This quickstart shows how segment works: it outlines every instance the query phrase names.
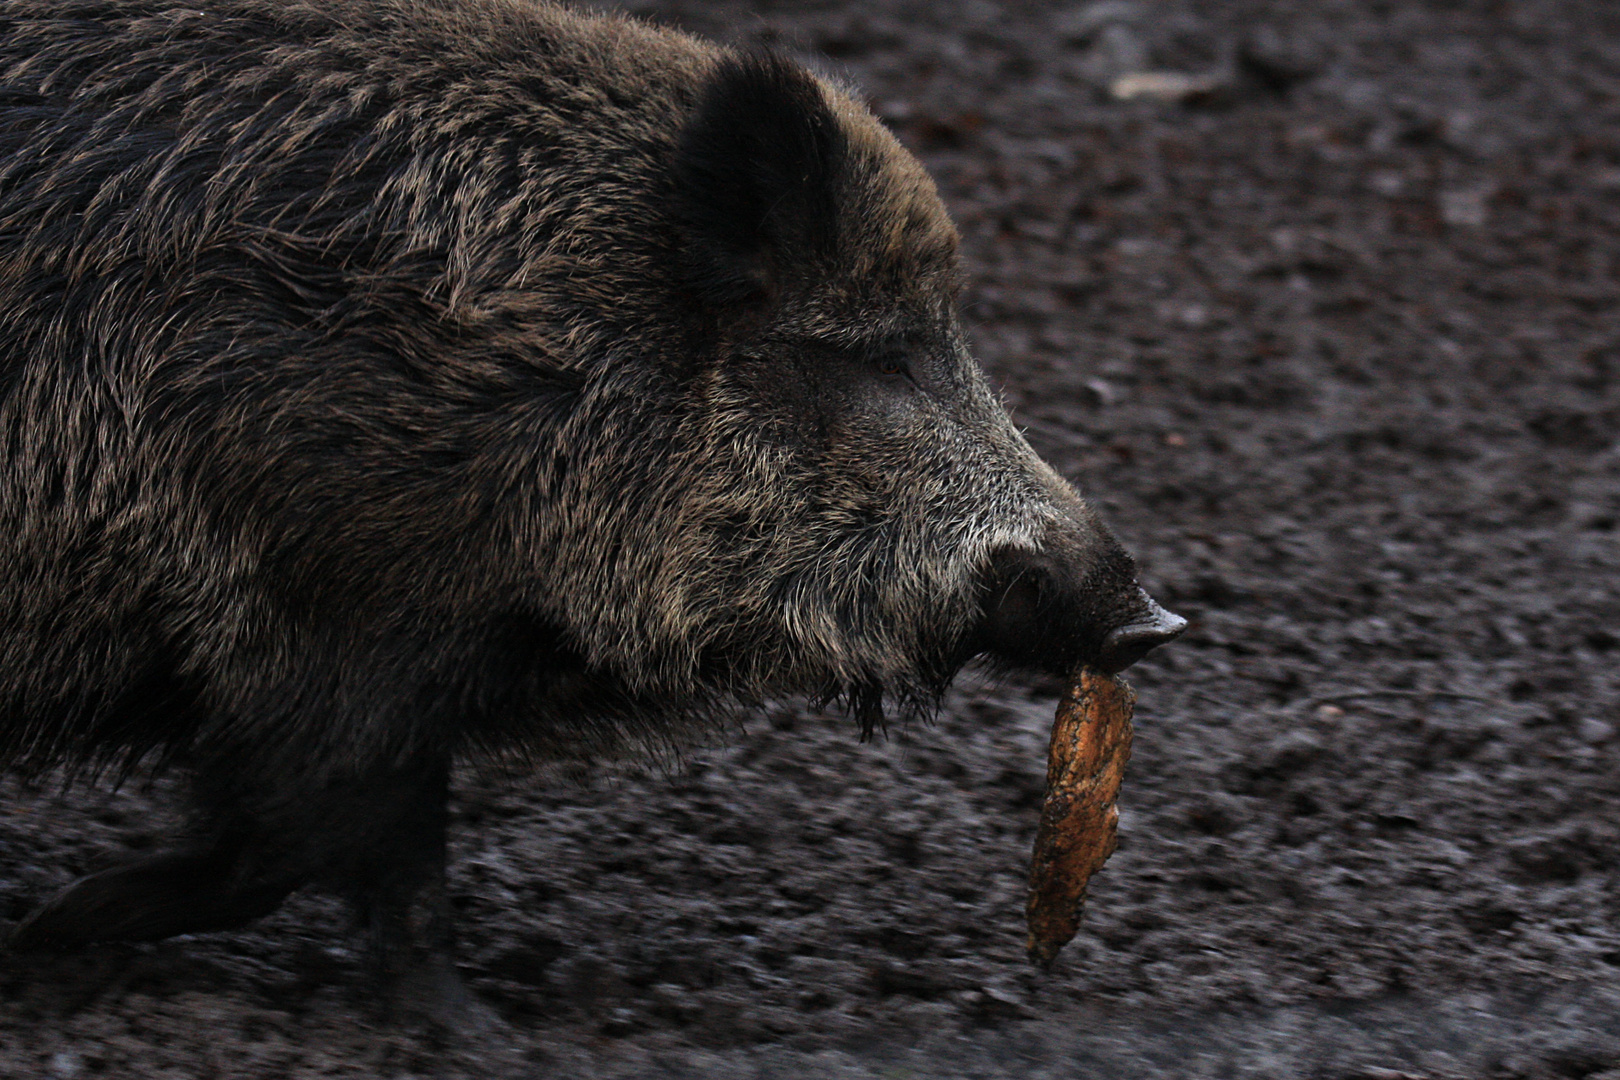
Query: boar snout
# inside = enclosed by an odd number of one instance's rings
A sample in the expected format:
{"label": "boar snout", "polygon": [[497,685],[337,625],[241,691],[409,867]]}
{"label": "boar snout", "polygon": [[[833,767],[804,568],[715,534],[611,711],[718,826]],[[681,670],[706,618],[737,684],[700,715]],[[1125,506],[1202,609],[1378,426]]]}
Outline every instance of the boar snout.
{"label": "boar snout", "polygon": [[1123,551],[1111,545],[1104,557],[1086,564],[1047,551],[1004,550],[993,558],[984,595],[984,616],[977,645],[996,664],[1018,669],[1032,669],[1067,677],[1082,662],[1107,672],[1118,672],[1134,664],[1154,648],[1177,637],[1186,629],[1186,620],[1164,609],[1136,584],[1131,560]]}

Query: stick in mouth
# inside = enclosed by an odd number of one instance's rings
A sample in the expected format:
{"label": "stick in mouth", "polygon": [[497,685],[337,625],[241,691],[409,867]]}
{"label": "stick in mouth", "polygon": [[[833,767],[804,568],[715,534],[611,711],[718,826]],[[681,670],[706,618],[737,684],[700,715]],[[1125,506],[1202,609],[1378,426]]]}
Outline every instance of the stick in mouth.
{"label": "stick in mouth", "polygon": [[1046,793],[1035,843],[1030,874],[1030,893],[1026,911],[1028,928],[1027,950],[1031,962],[1049,970],[1060,950],[1078,931],[1088,882],[1116,849],[1118,817],[1116,801],[1130,754],[1135,693],[1120,678],[1083,668],[1057,710],[1049,748]]}

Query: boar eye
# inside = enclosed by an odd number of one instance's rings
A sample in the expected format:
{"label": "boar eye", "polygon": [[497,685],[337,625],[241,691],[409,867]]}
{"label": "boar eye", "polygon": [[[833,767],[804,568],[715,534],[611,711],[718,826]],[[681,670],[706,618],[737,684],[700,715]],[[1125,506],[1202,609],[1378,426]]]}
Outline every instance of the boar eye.
{"label": "boar eye", "polygon": [[883,376],[893,378],[903,377],[910,379],[911,372],[907,357],[903,352],[886,352],[875,357],[873,363],[878,373]]}

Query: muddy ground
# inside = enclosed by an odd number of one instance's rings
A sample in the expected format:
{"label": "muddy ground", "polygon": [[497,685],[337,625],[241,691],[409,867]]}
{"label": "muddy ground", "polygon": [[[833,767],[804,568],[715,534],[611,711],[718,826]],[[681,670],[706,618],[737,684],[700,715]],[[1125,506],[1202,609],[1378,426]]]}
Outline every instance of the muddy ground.
{"label": "muddy ground", "polygon": [[[1085,490],[1140,558],[1148,588],[1193,622],[1185,638],[1134,668],[1139,732],[1123,798],[1123,846],[1093,887],[1085,927],[1048,976],[1023,960],[1022,901],[1055,686],[964,684],[937,723],[861,745],[851,723],[789,704],[750,719],[733,745],[696,755],[683,771],[458,782],[453,886],[465,927],[464,972],[498,1020],[459,1046],[380,1026],[340,908],[303,895],[253,930],[0,967],[0,1076],[1065,1077],[1620,1077],[1620,236],[1620,10],[1608,1],[1137,0],[1076,5],[971,2],[747,3],[674,0],[634,10],[706,34],[794,47],[851,76],[934,173],[961,226],[974,283],[965,306],[980,356],[1038,449]],[[0,916],[13,920],[51,889],[173,827],[169,789],[66,792],[6,785],[0,810]],[[1193,101],[1114,100],[1115,77],[1152,68],[1213,77]]]}

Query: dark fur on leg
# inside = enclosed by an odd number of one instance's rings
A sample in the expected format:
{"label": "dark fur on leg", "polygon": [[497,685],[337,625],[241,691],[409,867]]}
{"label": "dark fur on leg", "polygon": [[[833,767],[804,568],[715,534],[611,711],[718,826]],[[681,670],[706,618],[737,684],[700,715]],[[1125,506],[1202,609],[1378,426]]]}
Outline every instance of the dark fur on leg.
{"label": "dark fur on leg", "polygon": [[68,951],[99,941],[152,941],[180,934],[234,929],[272,912],[303,880],[296,876],[259,877],[245,871],[240,842],[222,842],[211,846],[176,850],[148,856],[80,879],[26,918],[11,935],[7,945],[14,951]]}
{"label": "dark fur on leg", "polygon": [[456,968],[453,918],[446,889],[448,764],[447,760],[396,778],[390,785],[398,814],[386,838],[369,851],[357,852],[353,862],[339,871],[347,877],[356,915],[368,938],[371,966],[383,994],[383,1007],[393,1018],[412,1017],[449,1028],[463,1025],[475,1011],[473,999]]}

